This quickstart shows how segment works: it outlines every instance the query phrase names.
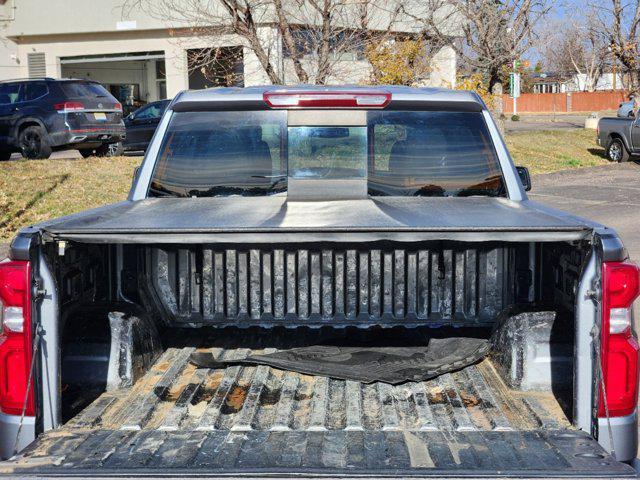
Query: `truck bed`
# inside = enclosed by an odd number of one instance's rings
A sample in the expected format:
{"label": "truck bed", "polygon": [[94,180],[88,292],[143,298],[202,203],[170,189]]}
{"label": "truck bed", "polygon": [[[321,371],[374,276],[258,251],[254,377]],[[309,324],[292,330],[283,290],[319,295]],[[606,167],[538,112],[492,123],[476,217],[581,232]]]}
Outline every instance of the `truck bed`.
{"label": "truck bed", "polygon": [[132,387],[103,393],[61,428],[44,434],[20,456],[0,464],[0,473],[50,475],[194,474],[207,476],[264,474],[327,475],[409,475],[422,476],[495,475],[518,472],[530,476],[557,476],[596,477],[634,475],[632,468],[612,460],[591,437],[571,427],[562,409],[551,392],[515,392],[505,385],[489,359],[464,369],[429,381],[392,386],[384,383],[365,384],[281,371],[265,366],[233,366],[223,370],[198,369],[187,361],[194,350],[209,351],[224,359],[242,358],[251,352],[273,351],[275,345],[291,345],[292,331],[274,330],[265,350],[264,336],[228,329],[215,331],[209,342],[195,338],[203,333],[194,332],[166,350],[148,372]]}

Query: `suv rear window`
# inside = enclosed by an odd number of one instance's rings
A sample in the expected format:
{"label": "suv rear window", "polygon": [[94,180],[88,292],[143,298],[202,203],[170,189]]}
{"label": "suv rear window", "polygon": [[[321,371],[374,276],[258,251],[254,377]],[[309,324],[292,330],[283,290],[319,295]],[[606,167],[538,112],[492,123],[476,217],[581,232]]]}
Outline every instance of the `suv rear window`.
{"label": "suv rear window", "polygon": [[103,86],[99,84],[88,82],[61,82],[61,87],[65,96],[71,98],[82,98],[91,97],[95,98],[102,97],[109,97],[110,95],[108,91]]}
{"label": "suv rear window", "polygon": [[482,114],[473,112],[417,111],[368,111],[366,126],[287,126],[287,112],[267,110],[235,112],[174,112],[165,135],[151,185],[149,196],[194,196],[269,195],[287,191],[287,178],[306,179],[366,179],[369,196],[501,196],[506,193],[498,160]]}

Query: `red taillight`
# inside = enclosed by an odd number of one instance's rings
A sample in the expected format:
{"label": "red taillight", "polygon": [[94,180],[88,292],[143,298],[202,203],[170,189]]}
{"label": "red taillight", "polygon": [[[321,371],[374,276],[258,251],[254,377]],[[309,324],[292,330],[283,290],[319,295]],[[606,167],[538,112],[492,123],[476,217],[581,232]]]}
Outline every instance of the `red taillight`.
{"label": "red taillight", "polygon": [[[18,415],[22,414],[25,400],[32,357],[31,307],[30,282],[30,262],[18,261],[0,262],[0,412],[7,414]],[[29,391],[25,414],[32,417],[35,413],[33,387]]]}
{"label": "red taillight", "polygon": [[343,92],[319,91],[317,92],[265,92],[263,95],[264,101],[272,108],[383,108],[387,106],[391,100],[391,94],[387,92],[370,91],[366,92]]}
{"label": "red taillight", "polygon": [[[602,367],[606,392],[606,398],[609,416],[615,417],[629,415],[635,410],[638,397],[638,364],[640,347],[632,331],[632,305],[640,292],[640,270],[635,264],[627,262],[604,262],[602,276]],[[599,417],[605,417],[607,412],[605,408],[603,395],[600,390]]]}
{"label": "red taillight", "polygon": [[118,102],[116,102],[114,106],[114,109],[118,111],[122,112],[123,108],[122,109],[122,104]]}
{"label": "red taillight", "polygon": [[54,104],[54,109],[61,113],[64,113],[83,110],[86,108],[82,102],[70,101],[71,102],[66,102]]}

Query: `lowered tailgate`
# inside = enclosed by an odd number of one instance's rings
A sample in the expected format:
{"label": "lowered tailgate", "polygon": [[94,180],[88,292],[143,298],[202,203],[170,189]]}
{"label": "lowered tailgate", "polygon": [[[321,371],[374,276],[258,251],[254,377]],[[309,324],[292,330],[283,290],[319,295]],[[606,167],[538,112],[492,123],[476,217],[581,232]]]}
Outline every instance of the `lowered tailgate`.
{"label": "lowered tailgate", "polygon": [[[635,470],[612,459],[590,436],[571,427],[552,393],[514,392],[504,384],[489,360],[431,380],[394,386],[381,383],[366,384],[280,371],[266,366],[234,366],[223,370],[197,369],[187,361],[197,345],[185,335],[186,340],[167,349],[143,379],[130,388],[104,393],[62,428],[44,434],[19,457],[0,464],[0,473],[11,475],[64,476],[228,476],[344,477],[359,476],[452,478],[467,477],[539,477],[608,478],[635,477]],[[208,343],[207,350],[224,359],[242,358],[252,351],[245,347],[248,340],[254,352],[264,351],[265,337],[250,332],[216,331]],[[281,331],[275,341],[271,332],[268,344],[291,345],[292,332]]]}

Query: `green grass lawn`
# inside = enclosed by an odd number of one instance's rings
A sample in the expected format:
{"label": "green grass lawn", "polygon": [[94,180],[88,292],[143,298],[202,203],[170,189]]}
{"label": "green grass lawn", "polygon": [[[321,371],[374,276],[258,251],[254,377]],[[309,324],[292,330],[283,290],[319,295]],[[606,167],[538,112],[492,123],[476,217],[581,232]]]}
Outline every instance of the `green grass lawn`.
{"label": "green grass lawn", "polygon": [[519,166],[527,166],[532,174],[547,173],[568,169],[573,169],[607,164],[603,149],[596,144],[596,135],[594,130],[562,130],[558,131],[520,132],[507,135],[506,141],[514,161]]}
{"label": "green grass lawn", "polygon": [[112,158],[95,158],[72,160],[20,160],[0,162],[0,242],[8,242],[20,228],[48,219],[123,200],[127,196],[131,183],[135,166],[139,165],[142,157],[114,157]]}
{"label": "green grass lawn", "polygon": [[[0,162],[0,243],[8,242],[20,228],[37,222],[125,199],[129,190],[134,169],[141,161],[141,157],[119,157],[115,158],[93,158],[78,160],[24,160]],[[507,136],[508,146],[517,165],[527,166],[532,173],[546,173],[561,170],[606,164],[602,151],[595,143],[595,135],[593,131],[576,130],[566,131],[519,132]]]}

